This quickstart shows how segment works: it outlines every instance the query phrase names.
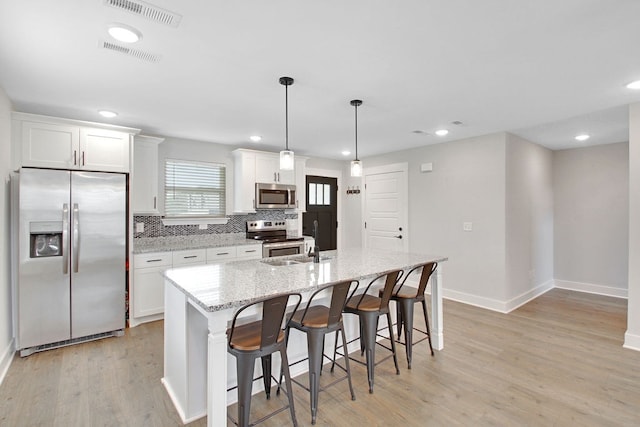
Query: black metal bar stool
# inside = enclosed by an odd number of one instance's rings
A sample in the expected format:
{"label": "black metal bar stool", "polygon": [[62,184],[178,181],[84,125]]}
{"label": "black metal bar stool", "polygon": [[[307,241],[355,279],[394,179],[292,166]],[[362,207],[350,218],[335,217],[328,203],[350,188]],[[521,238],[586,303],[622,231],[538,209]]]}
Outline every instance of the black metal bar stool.
{"label": "black metal bar stool", "polygon": [[[393,356],[396,371],[396,375],[400,373],[397,360],[395,342],[393,335],[391,319],[389,311],[389,302],[391,295],[401,273],[400,269],[377,277],[371,281],[363,293],[358,295],[354,295],[357,289],[354,289],[345,306],[344,312],[358,315],[360,324],[360,337],[361,353],[366,353],[366,362],[369,388],[369,392],[373,394],[374,378],[374,371],[375,365]],[[389,339],[391,343],[391,349],[376,341],[378,318],[386,314],[389,333]],[[375,363],[375,352],[376,344],[380,345],[392,352],[392,354]],[[368,293],[372,285],[382,278],[385,278],[385,284],[378,297]],[[345,343],[343,356],[348,357],[348,351]],[[334,350],[334,360],[338,347],[336,341],[336,346]],[[351,359],[359,363],[363,363],[356,359]]]}
{"label": "black metal bar stool", "polygon": [[[398,342],[405,345],[408,368],[411,369],[412,353],[413,344],[416,344],[428,339],[431,355],[434,355],[431,339],[430,329],[425,298],[425,290],[430,278],[437,268],[437,263],[432,262],[415,267],[407,274],[399,285],[394,290],[391,299],[396,302],[398,311],[397,322]],[[414,305],[421,301],[425,320],[426,332],[413,327]],[[410,276],[419,270],[422,270],[417,288],[409,286],[404,286]],[[424,334],[425,337],[413,343],[413,331],[414,329]],[[404,343],[400,342],[403,327],[404,325]]]}
{"label": "black metal bar stool", "polygon": [[[316,424],[316,419],[318,407],[318,396],[319,392],[347,378],[352,400],[356,400],[353,389],[349,364],[349,359],[345,358],[345,367],[335,364],[347,374],[320,389],[319,379],[322,369],[322,362],[325,357],[335,363],[335,359],[330,358],[324,354],[324,339],[326,334],[336,331],[336,342],[340,333],[343,344],[346,348],[346,340],[344,332],[342,314],[352,283],[357,285],[358,281],[344,281],[320,289],[312,294],[305,308],[294,313],[289,323],[289,327],[305,332],[307,336],[308,352],[308,358],[302,359],[291,364],[291,366],[309,359],[309,388],[294,379],[291,380],[310,392],[310,405],[312,420],[312,424]],[[329,307],[316,302],[316,296],[328,297],[330,292],[330,303]]]}
{"label": "black metal bar stool", "polygon": [[[228,340],[228,352],[234,355],[237,359],[238,417],[237,423],[229,416],[232,421],[238,425],[243,427],[257,424],[289,408],[294,426],[297,426],[290,376],[286,351],[286,341],[287,322],[285,316],[290,299],[298,298],[292,311],[297,310],[301,300],[301,295],[296,293],[272,296],[260,299],[244,306],[237,311],[233,318],[231,327],[227,330]],[[250,409],[255,361],[259,356],[262,360],[263,376],[267,400],[270,396],[271,380],[271,355],[275,352],[279,352],[282,360],[282,368],[285,378],[288,405],[281,408],[250,424]],[[262,304],[261,319],[246,324],[236,325],[240,314],[249,308]]]}

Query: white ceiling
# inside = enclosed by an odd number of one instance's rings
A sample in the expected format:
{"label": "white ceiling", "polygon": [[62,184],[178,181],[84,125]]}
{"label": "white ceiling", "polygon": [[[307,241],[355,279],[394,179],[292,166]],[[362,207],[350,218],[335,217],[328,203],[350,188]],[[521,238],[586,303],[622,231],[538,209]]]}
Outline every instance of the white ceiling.
{"label": "white ceiling", "polygon": [[[579,131],[594,135],[586,144],[627,141],[627,104],[640,101],[640,91],[631,91],[623,85],[640,77],[640,57],[636,46],[640,37],[640,1],[634,0],[349,0],[236,0],[152,0],[152,4],[183,16],[177,28],[105,5],[104,0],[0,0],[0,82],[17,110],[142,128],[145,134],[179,137],[274,151],[284,147],[284,87],[278,83],[279,76],[292,76],[296,81],[289,89],[289,145],[298,154],[341,159],[341,150],[354,150],[354,112],[348,101],[357,97],[365,101],[359,109],[359,157],[507,130],[553,149],[581,146],[572,137]],[[142,31],[143,39],[131,47],[162,56],[154,63],[99,48],[99,40],[113,41],[106,32],[109,23],[125,23]],[[117,110],[119,117],[107,120],[97,116],[97,109]],[[441,126],[451,129],[447,137],[432,135]],[[253,133],[264,137],[261,143],[248,142]]]}

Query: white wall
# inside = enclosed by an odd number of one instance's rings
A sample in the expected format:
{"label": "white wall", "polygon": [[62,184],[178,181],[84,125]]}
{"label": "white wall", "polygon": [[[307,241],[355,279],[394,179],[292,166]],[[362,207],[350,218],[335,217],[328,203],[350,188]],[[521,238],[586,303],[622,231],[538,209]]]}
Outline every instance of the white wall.
{"label": "white wall", "polygon": [[[443,264],[445,297],[500,310],[504,310],[505,283],[505,133],[500,133],[448,143],[426,146],[364,159],[364,168],[388,164],[408,162],[409,168],[409,221],[407,233],[410,251],[446,255],[450,259]],[[420,165],[426,162],[433,162],[433,172],[420,173]],[[462,227],[463,222],[473,222],[473,231],[465,232]],[[361,227],[361,224],[353,224],[352,228]]]}
{"label": "white wall", "polygon": [[625,347],[640,350],[640,103],[630,105],[629,127],[630,131],[629,140],[629,229],[628,278],[628,313],[627,330],[625,336]]}
{"label": "white wall", "polygon": [[9,99],[4,90],[0,86],[0,176],[2,180],[0,187],[0,293],[0,382],[2,381],[14,354],[13,339],[11,301],[10,258],[10,220],[9,181],[11,157],[11,140],[10,128],[11,120],[10,116],[11,104]]}
{"label": "white wall", "polygon": [[627,143],[613,144],[554,151],[554,185],[555,251],[554,262],[556,286],[626,297],[628,279],[629,161],[629,147]]}
{"label": "white wall", "polygon": [[553,284],[554,271],[553,258],[554,249],[553,244],[554,222],[553,218],[552,151],[508,133],[506,139],[506,234],[506,279],[504,300],[508,301],[506,309],[510,310],[551,288]]}

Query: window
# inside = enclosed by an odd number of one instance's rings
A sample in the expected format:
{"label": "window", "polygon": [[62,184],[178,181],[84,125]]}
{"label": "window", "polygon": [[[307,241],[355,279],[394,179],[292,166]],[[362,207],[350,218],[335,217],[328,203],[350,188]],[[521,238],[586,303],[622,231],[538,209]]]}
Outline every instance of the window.
{"label": "window", "polygon": [[330,195],[330,185],[324,184],[309,183],[308,198],[308,205],[323,205],[328,206],[331,204]]}
{"label": "window", "polygon": [[226,169],[224,164],[209,163],[167,159],[165,163],[165,215],[169,217],[184,216],[200,217],[206,216],[223,217],[226,212],[226,190],[225,181]]}

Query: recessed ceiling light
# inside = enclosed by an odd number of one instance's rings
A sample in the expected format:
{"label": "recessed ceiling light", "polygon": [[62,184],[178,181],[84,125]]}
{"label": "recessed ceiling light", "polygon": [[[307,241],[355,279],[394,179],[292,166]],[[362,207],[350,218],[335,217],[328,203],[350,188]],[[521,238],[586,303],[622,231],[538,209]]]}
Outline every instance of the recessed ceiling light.
{"label": "recessed ceiling light", "polygon": [[142,39],[142,33],[136,29],[130,26],[123,24],[111,24],[109,27],[108,32],[110,36],[119,41],[126,43],[133,43],[137,42]]}
{"label": "recessed ceiling light", "polygon": [[352,153],[351,152],[347,150],[344,150],[340,153],[344,156],[348,156]]}
{"label": "recessed ceiling light", "polygon": [[580,134],[574,137],[578,141],[585,141],[589,139],[590,137],[590,135],[586,134]]}
{"label": "recessed ceiling light", "polygon": [[257,135],[253,135],[249,137],[252,142],[260,142],[262,138],[260,137],[262,136]]}
{"label": "recessed ceiling light", "polygon": [[446,129],[440,129],[435,132],[437,136],[445,136],[450,132]]}
{"label": "recessed ceiling light", "polygon": [[102,116],[106,118],[113,118],[117,116],[118,114],[115,112],[107,110],[99,110],[98,113]]}
{"label": "recessed ceiling light", "polygon": [[640,80],[638,80],[633,82],[632,82],[626,85],[626,86],[628,89],[632,89],[636,90],[640,89]]}

